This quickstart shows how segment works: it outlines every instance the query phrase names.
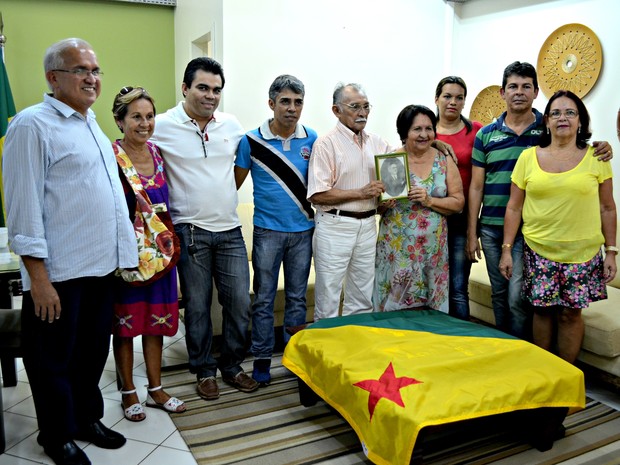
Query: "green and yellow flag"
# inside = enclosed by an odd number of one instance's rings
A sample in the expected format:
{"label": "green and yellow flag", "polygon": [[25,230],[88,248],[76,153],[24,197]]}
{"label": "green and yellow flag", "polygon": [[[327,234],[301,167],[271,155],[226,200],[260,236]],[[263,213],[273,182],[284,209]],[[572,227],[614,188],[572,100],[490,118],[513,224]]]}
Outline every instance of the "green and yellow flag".
{"label": "green and yellow flag", "polygon": [[345,418],[356,432],[369,459],[378,464],[409,464],[419,431],[424,427],[519,410],[543,407],[585,407],[585,391],[583,373],[572,365],[528,342],[512,337],[494,329],[455,319],[441,312],[423,310],[365,314],[321,320],[294,335],[285,349],[283,364],[298,376]]}
{"label": "green and yellow flag", "polygon": [[[3,48],[0,46],[0,181],[2,179],[2,156],[4,141],[9,121],[16,113],[15,105],[13,99],[4,62]],[[4,199],[3,184],[0,182],[0,192],[1,199],[0,206],[0,225],[1,227],[5,226],[5,218]]]}

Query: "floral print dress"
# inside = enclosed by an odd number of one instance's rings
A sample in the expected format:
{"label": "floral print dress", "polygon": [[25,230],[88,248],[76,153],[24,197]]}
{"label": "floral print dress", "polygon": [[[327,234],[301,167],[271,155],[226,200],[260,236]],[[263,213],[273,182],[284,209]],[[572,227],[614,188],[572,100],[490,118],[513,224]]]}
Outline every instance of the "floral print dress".
{"label": "floral print dress", "polygon": [[[173,336],[177,333],[179,315],[176,266],[171,271],[152,283],[142,286],[133,286],[127,283],[120,278],[116,279],[116,298],[114,308],[115,314],[113,330],[114,335],[122,337],[133,337],[141,335],[160,336]],[[166,180],[163,160],[157,146],[151,143],[146,142],[153,159],[155,170],[153,176],[144,176],[138,173],[143,186],[147,193],[152,203],[165,203],[168,207],[168,186]],[[130,211],[135,211],[135,193],[127,183],[123,183],[126,197]],[[123,151],[118,139],[114,144],[115,151]],[[124,177],[123,171],[119,171],[119,176]]]}
{"label": "floral print dress", "polygon": [[[448,290],[449,286],[447,232],[447,217],[408,199],[397,200],[395,208],[387,210],[381,217],[376,252],[374,301],[375,311],[391,311],[422,307],[448,312]],[[432,197],[447,197],[447,159],[437,151],[430,175],[425,180],[410,173],[411,186],[424,186]]]}

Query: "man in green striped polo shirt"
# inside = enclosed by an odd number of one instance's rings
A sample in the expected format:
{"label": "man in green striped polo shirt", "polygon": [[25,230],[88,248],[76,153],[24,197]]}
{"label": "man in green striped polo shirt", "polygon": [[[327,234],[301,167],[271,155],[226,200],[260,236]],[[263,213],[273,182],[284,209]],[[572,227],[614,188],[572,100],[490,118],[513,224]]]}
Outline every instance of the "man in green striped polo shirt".
{"label": "man in green striped polo shirt", "polygon": [[[497,327],[510,334],[526,339],[531,339],[531,313],[521,295],[523,260],[523,237],[519,231],[513,244],[503,244],[503,230],[505,210],[510,194],[512,170],[523,149],[538,145],[538,140],[545,128],[542,114],[531,106],[539,91],[536,70],[530,63],[516,61],[505,68],[500,93],[506,104],[506,111],[495,121],[480,129],[476,137],[472,154],[472,177],[469,195],[467,255],[474,262],[481,257],[480,243],[484,254],[492,289],[492,303]],[[500,273],[498,268],[502,248],[511,248],[514,265],[512,278],[508,281]],[[611,158],[611,148],[607,142],[594,142],[596,153],[604,161]]]}

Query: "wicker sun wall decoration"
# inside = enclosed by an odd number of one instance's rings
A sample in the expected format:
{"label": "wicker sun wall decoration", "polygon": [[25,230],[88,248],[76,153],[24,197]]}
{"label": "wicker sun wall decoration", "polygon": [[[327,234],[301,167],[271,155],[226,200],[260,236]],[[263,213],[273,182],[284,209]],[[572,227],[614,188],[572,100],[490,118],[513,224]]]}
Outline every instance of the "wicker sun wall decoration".
{"label": "wicker sun wall decoration", "polygon": [[582,98],[592,89],[599,75],[602,65],[602,51],[600,42],[594,32],[586,26],[579,24],[566,24],[552,32],[541,47],[538,58],[537,71],[540,88],[546,97],[550,98],[554,92],[560,89],[570,90]]}
{"label": "wicker sun wall decoration", "polygon": [[478,121],[484,125],[491,123],[505,111],[506,105],[500,94],[501,87],[498,85],[491,85],[482,90],[476,97],[472,105],[469,116],[470,120]]}

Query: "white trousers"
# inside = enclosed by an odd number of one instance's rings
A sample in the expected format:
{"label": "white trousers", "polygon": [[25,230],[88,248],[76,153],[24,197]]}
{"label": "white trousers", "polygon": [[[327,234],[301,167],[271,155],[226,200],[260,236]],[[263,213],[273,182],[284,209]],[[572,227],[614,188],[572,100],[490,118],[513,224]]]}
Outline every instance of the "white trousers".
{"label": "white trousers", "polygon": [[318,212],[315,218],[315,231],[313,237],[313,249],[315,272],[315,320],[338,316],[341,293],[344,285],[344,299],[342,315],[373,311],[372,299],[374,276],[377,232],[375,215],[362,220]]}

